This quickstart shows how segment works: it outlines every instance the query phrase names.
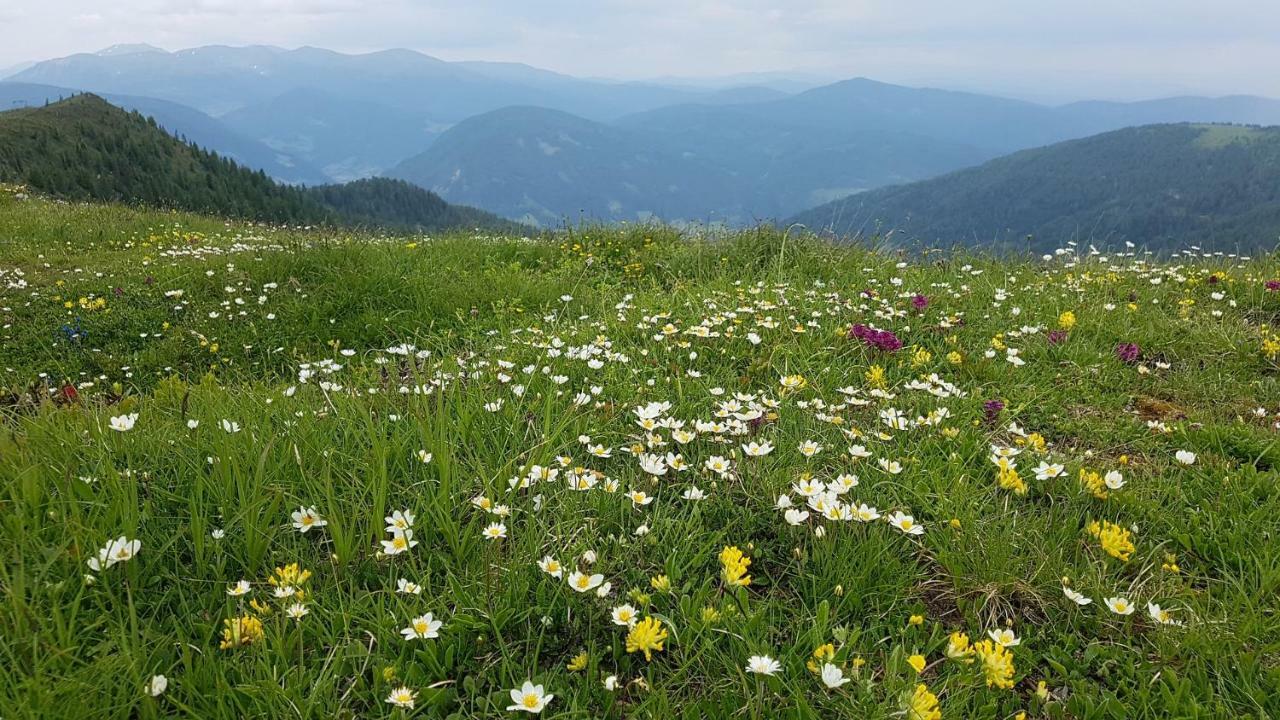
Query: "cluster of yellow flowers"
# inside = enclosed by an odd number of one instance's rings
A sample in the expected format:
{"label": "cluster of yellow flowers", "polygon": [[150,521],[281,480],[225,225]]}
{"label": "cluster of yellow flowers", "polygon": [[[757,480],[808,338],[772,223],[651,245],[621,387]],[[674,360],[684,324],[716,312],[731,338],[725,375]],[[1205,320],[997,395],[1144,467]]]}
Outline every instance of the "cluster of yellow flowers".
{"label": "cluster of yellow flowers", "polygon": [[751,576],[746,574],[751,562],[750,558],[746,557],[737,546],[727,546],[721,552],[719,558],[723,569],[722,576],[726,584],[730,586],[748,586],[751,582]]}
{"label": "cluster of yellow flowers", "polygon": [[1130,531],[1109,521],[1094,521],[1087,527],[1089,534],[1098,540],[1101,547],[1107,554],[1127,563],[1130,558],[1131,553],[1135,550]]}
{"label": "cluster of yellow flowers", "polygon": [[651,661],[653,652],[663,650],[663,643],[668,636],[668,632],[664,629],[660,620],[652,617],[647,617],[631,627],[626,639],[626,651],[631,653],[640,651],[644,653],[646,661]]}

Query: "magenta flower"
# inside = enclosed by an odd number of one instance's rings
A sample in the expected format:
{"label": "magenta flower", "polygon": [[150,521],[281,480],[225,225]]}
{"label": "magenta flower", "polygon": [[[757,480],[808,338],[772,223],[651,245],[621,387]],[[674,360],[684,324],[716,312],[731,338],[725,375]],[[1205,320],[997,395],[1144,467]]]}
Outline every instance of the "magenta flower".
{"label": "magenta flower", "polygon": [[1120,343],[1115,347],[1115,352],[1118,358],[1124,363],[1131,364],[1137,362],[1141,355],[1141,351],[1138,345],[1133,343]]}
{"label": "magenta flower", "polygon": [[863,324],[854,324],[848,334],[848,338],[861,340],[866,345],[885,352],[893,352],[903,348],[903,343],[893,332],[886,330],[879,330]]}

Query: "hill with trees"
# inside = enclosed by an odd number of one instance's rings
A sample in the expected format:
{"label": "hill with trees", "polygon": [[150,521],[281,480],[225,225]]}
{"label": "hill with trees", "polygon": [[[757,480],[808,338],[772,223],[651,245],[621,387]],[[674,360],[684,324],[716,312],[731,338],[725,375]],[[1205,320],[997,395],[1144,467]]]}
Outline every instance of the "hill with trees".
{"label": "hill with trees", "polygon": [[1070,241],[1113,246],[1129,241],[1152,250],[1178,249],[1193,245],[1225,250],[1271,248],[1280,242],[1280,127],[1202,124],[1169,124],[1134,127],[1011,154],[974,167],[931,179],[852,195],[800,213],[787,221],[841,237],[878,234],[896,243],[957,244],[1020,248],[1042,252]]}
{"label": "hill with trees", "polygon": [[0,180],[23,183],[39,191],[68,199],[128,202],[272,222],[341,225],[364,224],[390,228],[428,230],[464,225],[510,229],[511,224],[481,211],[452,206],[431,193],[387,180],[350,187],[326,186],[309,189],[278,184],[261,171],[245,169],[232,160],[181,141],[165,133],[154,120],[119,108],[94,95],[82,94],[45,106],[0,112]]}

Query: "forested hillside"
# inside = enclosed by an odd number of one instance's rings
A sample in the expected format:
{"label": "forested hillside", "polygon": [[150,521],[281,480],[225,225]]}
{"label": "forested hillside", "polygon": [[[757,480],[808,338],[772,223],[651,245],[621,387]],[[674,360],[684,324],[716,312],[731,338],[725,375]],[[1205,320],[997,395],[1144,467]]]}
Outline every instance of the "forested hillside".
{"label": "forested hillside", "polygon": [[394,181],[363,182],[352,186],[327,186],[309,189],[278,184],[260,171],[246,169],[227,158],[183,142],[165,133],[153,120],[121,109],[92,94],[82,94],[43,107],[18,109],[0,113],[0,180],[24,183],[41,192],[73,200],[121,201],[271,222],[340,225],[369,225],[400,229],[429,230],[460,226],[510,229],[514,225],[482,211],[450,205],[429,192]]}
{"label": "forested hillside", "polygon": [[933,179],[853,195],[801,213],[789,221],[840,236],[878,234],[903,242],[1025,248],[1041,251],[1072,241],[1114,246],[1128,241],[1156,251],[1198,245],[1222,250],[1272,248],[1280,241],[1280,127],[1265,128],[1231,125],[1179,124],[1129,128],[1014,154]]}

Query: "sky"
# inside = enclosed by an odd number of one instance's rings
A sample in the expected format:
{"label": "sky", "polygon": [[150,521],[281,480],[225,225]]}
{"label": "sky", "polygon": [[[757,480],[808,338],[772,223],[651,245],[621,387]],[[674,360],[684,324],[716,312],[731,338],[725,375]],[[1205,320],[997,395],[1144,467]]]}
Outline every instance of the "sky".
{"label": "sky", "polygon": [[406,47],[449,60],[488,60],[521,62],[573,75],[622,79],[697,78],[779,71],[825,80],[862,76],[889,82],[981,91],[1049,101],[1087,98],[1136,99],[1176,94],[1254,94],[1280,98],[1280,0],[628,0],[137,0],[45,0],[26,2],[0,1],[0,68],[125,43],[149,43],[170,50],[213,44],[265,44],[291,48],[308,45],[351,53]]}

